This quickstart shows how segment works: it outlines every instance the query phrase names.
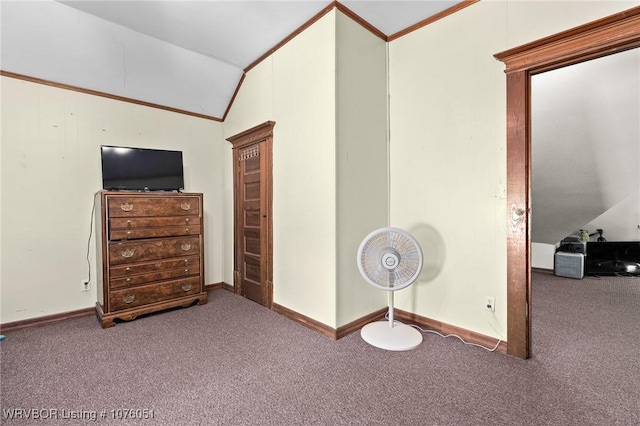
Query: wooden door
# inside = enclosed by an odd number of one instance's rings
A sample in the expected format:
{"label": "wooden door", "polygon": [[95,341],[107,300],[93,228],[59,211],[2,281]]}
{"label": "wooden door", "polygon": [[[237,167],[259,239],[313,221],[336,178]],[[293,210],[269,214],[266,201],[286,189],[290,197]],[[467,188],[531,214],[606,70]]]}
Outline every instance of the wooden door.
{"label": "wooden door", "polygon": [[262,176],[265,142],[261,142],[240,149],[237,156],[239,211],[237,217],[239,238],[236,242],[238,253],[238,267],[236,271],[240,272],[240,294],[262,305],[266,305],[264,290],[266,279],[265,273],[266,267],[262,249],[264,238],[264,228],[262,219],[266,217],[263,195],[264,191],[264,181]]}
{"label": "wooden door", "polygon": [[264,124],[227,139],[233,144],[234,178],[234,219],[235,223],[234,240],[234,287],[236,292],[249,299],[267,307],[272,307],[272,224],[271,209],[272,197],[271,193],[272,183],[272,121]]}

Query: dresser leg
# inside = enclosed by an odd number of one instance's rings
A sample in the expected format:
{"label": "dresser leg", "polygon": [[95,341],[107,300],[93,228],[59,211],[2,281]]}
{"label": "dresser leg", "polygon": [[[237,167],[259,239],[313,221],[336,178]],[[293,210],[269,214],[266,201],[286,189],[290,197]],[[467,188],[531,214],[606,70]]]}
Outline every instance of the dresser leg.
{"label": "dresser leg", "polygon": [[113,318],[105,318],[107,319],[102,318],[100,319],[102,328],[109,328],[115,326],[115,323]]}
{"label": "dresser leg", "polygon": [[101,324],[102,328],[109,328],[115,326],[114,319],[115,318],[108,318],[110,317],[105,318],[105,314],[99,302],[97,302],[95,306],[96,311],[96,315]]}

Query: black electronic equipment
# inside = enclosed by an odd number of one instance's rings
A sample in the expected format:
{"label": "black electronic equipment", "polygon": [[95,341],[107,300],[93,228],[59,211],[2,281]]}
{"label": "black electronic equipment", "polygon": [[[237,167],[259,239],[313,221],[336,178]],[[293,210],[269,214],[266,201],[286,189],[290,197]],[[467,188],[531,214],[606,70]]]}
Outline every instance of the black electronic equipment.
{"label": "black electronic equipment", "polygon": [[640,241],[601,241],[599,242],[588,242],[587,245],[585,268],[585,275],[640,275]]}
{"label": "black electronic equipment", "polygon": [[149,191],[180,191],[184,189],[183,159],[182,151],[141,148],[110,146],[102,145],[101,150],[102,175],[103,189],[110,190]]}

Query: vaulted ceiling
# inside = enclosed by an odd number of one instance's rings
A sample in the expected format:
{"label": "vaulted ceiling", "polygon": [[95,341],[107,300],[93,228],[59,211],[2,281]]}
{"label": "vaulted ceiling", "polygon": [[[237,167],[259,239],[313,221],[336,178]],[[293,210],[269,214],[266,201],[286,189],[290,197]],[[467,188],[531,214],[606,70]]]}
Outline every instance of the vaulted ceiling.
{"label": "vaulted ceiling", "polygon": [[380,37],[388,40],[414,25],[474,1],[444,0],[383,1],[369,0],[343,0],[339,2],[317,0],[281,1],[119,1],[21,1],[1,0],[0,5],[1,33],[0,68],[4,74],[30,78],[128,99],[215,119],[223,118],[245,71],[315,17],[335,7],[345,11]]}

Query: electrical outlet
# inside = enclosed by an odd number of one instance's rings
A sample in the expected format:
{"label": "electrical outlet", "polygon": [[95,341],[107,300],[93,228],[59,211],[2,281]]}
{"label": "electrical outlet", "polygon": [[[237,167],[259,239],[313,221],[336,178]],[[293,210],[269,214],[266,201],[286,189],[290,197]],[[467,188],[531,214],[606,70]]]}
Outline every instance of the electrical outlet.
{"label": "electrical outlet", "polygon": [[86,280],[82,280],[81,283],[81,291],[86,292],[90,290],[90,281]]}
{"label": "electrical outlet", "polygon": [[495,312],[495,298],[493,297],[488,296],[486,297],[485,298],[485,310],[491,312]]}

